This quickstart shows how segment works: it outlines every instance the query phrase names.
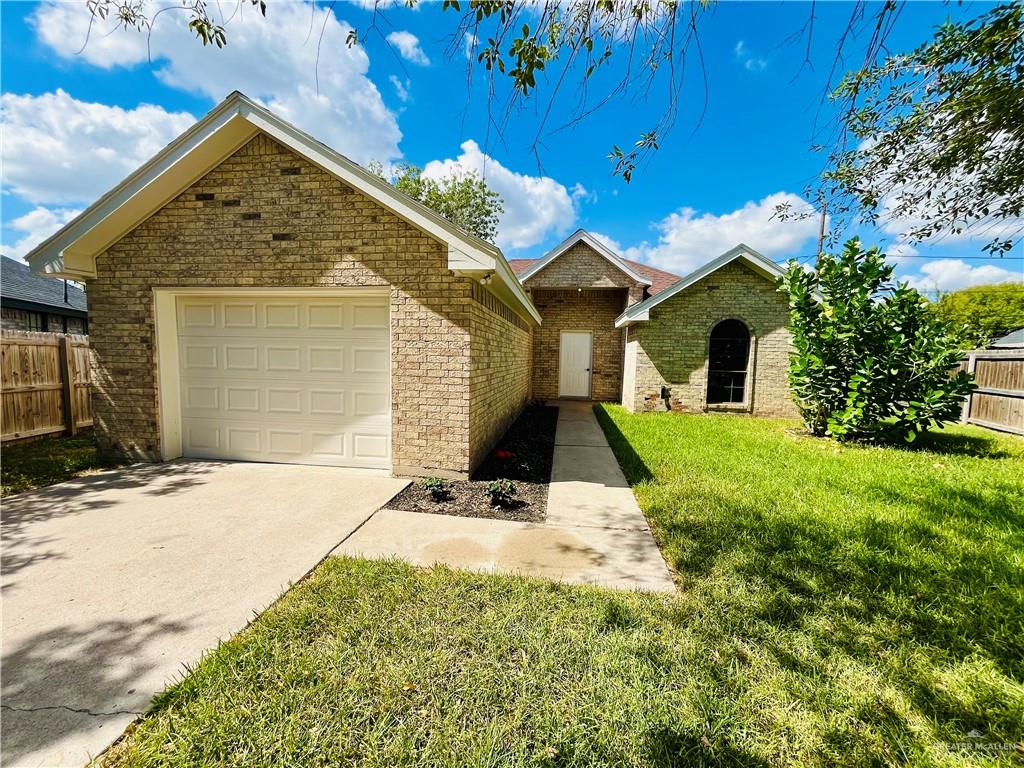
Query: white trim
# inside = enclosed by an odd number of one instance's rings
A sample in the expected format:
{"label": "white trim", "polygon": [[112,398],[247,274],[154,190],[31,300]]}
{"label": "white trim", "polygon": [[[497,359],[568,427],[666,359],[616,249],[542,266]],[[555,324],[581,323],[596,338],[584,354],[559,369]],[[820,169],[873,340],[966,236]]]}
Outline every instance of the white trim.
{"label": "white trim", "polygon": [[650,310],[662,302],[674,296],[732,261],[740,259],[769,279],[774,279],[784,275],[785,271],[777,264],[745,244],[739,244],[665,289],[643,301],[633,305],[620,315],[615,322],[615,327],[619,328],[649,320]]}
{"label": "white trim", "polygon": [[519,275],[520,282],[524,283],[577,243],[583,242],[608,261],[617,269],[639,284],[650,286],[652,281],[637,272],[624,260],[585,230],[579,229],[542,258],[532,264]]}
{"label": "white trim", "polygon": [[158,422],[161,450],[161,460],[169,461],[182,456],[181,403],[179,357],[177,325],[177,294],[174,290],[154,289],[155,357],[158,394]]}
{"label": "white trim", "polygon": [[448,269],[456,271],[494,271],[500,280],[492,291],[524,319],[540,323],[540,316],[497,247],[471,235],[340,154],[236,91],[168,146],[70,222],[31,251],[26,258],[35,273],[81,280],[96,277],[95,260],[97,256],[252,138],[261,131],[431,236],[448,246]]}

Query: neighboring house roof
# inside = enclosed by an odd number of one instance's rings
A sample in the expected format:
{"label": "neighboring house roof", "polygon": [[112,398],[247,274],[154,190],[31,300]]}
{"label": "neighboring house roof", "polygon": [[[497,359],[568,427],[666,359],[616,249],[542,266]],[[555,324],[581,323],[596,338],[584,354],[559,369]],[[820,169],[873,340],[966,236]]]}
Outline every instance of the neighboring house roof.
{"label": "neighboring house roof", "polygon": [[95,277],[95,258],[140,223],[261,132],[357,190],[427,234],[448,246],[448,268],[474,278],[495,274],[486,287],[519,314],[540,324],[540,317],[498,248],[464,231],[425,206],[239,92],[235,91],[192,127],[47,240],[40,244],[26,257],[35,272],[75,279]]}
{"label": "neighboring house roof", "polygon": [[520,281],[524,283],[533,276],[576,244],[582,242],[589,246],[594,251],[636,282],[648,286],[653,282],[649,278],[632,267],[630,263],[620,257],[594,236],[582,229],[579,229],[543,257],[533,262],[519,274]]}
{"label": "neighboring house roof", "polygon": [[993,341],[989,346],[996,349],[1003,348],[1017,348],[1024,347],[1024,328],[1021,328]]}
{"label": "neighboring house roof", "polygon": [[684,290],[710,274],[735,260],[740,260],[765,277],[773,280],[783,275],[785,271],[777,264],[748,246],[739,244],[681,279],[669,287],[630,307],[617,318],[615,324],[617,328],[648,320],[650,309]]}
{"label": "neighboring house roof", "polygon": [[6,306],[16,306],[26,309],[36,309],[27,305],[37,305],[40,310],[47,309],[56,314],[84,315],[87,310],[86,293],[73,285],[67,285],[65,302],[65,284],[33,274],[29,266],[22,261],[3,256],[0,260],[0,300]]}

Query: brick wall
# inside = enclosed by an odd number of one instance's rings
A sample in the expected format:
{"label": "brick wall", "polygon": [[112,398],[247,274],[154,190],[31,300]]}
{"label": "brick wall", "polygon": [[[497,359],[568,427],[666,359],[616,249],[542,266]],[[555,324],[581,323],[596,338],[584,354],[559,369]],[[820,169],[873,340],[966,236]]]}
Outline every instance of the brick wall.
{"label": "brick wall", "polygon": [[475,284],[470,317],[471,341],[470,402],[470,464],[473,469],[479,464],[522,410],[531,397],[531,331],[527,324],[480,286]]}
{"label": "brick wall", "polygon": [[583,242],[578,242],[527,281],[525,285],[543,319],[543,325],[534,331],[533,352],[533,396],[542,399],[558,398],[560,331],[565,330],[589,330],[593,332],[592,399],[619,401],[622,389],[622,364],[624,337],[622,330],[614,329],[614,320],[631,304],[643,299],[644,286],[636,282]]}
{"label": "brick wall", "polygon": [[528,279],[524,285],[528,290],[558,288],[624,288],[629,290],[629,305],[643,299],[644,286],[635,282],[627,275],[613,265],[584,242],[578,242],[537,273]]}
{"label": "brick wall", "polygon": [[618,402],[621,396],[624,334],[622,330],[614,328],[614,321],[625,309],[626,289],[612,290],[533,290],[532,298],[544,322],[533,334],[533,396],[540,399],[558,398],[560,334],[562,330],[592,331],[592,399]]}
{"label": "brick wall", "polygon": [[627,357],[637,361],[630,391],[626,394],[625,405],[634,410],[665,410],[668,406],[661,396],[662,386],[669,386],[671,408],[686,411],[706,410],[707,357],[710,332],[717,323],[726,318],[740,319],[746,324],[753,337],[746,407],[729,406],[728,410],[740,410],[762,416],[796,416],[788,387],[787,377],[790,336],[786,329],[788,310],[786,298],[776,290],[773,282],[755,273],[741,263],[733,261],[675,296],[651,309],[650,320],[630,326],[627,337]]}
{"label": "brick wall", "polygon": [[264,135],[259,135],[97,258],[97,278],[88,283],[95,387],[93,407],[98,441],[103,451],[150,459],[159,458],[158,398],[154,358],[153,287],[255,287],[390,286],[393,462],[396,469],[466,473],[471,469],[470,438],[471,319],[474,315],[473,282],[453,275],[447,268],[446,247]]}

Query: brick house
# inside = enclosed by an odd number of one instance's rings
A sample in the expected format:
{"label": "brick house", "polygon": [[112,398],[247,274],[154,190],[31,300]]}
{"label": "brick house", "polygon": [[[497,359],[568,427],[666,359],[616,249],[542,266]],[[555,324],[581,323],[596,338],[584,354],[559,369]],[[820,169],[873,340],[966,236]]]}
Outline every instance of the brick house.
{"label": "brick house", "polygon": [[709,271],[682,278],[622,259],[582,231],[536,262],[507,262],[498,248],[473,237],[241,94],[234,93],[181,137],[28,255],[37,273],[86,281],[90,299],[95,427],[101,450],[151,460],[191,457],[322,464],[388,470],[395,474],[467,476],[531,398],[575,397],[622,401],[629,408],[733,409],[758,414],[789,413],[785,391],[786,305],[771,283],[779,267],[743,246],[717,260]]}
{"label": "brick house", "polygon": [[734,411],[763,416],[796,416],[787,385],[789,345],[787,300],[775,290],[775,279],[782,273],[778,265],[742,244],[683,278],[621,257],[588,233],[580,229],[541,259],[510,261],[543,319],[533,334],[532,387],[536,398],[579,397],[604,401],[619,401],[631,410]]}
{"label": "brick house", "polygon": [[36,331],[79,334],[88,334],[88,320],[86,294],[79,288],[64,281],[54,281],[33,274],[29,266],[23,262],[4,256],[0,258],[0,330]]}

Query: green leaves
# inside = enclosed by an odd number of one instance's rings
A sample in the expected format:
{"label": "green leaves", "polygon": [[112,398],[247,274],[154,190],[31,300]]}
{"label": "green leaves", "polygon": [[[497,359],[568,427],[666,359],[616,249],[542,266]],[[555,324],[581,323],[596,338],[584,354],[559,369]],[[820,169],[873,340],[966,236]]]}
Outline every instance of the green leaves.
{"label": "green leaves", "polygon": [[816,435],[829,435],[841,440],[914,440],[920,432],[957,417],[964,396],[974,388],[972,378],[964,372],[953,373],[963,354],[963,336],[939,319],[916,290],[892,282],[893,270],[878,247],[864,250],[858,238],[848,241],[839,255],[821,254],[812,273],[791,261],[778,286],[788,295],[794,348],[789,375],[790,386],[807,428]]}
{"label": "green leaves", "polygon": [[422,177],[422,169],[412,164],[398,165],[390,178],[386,176],[381,163],[371,163],[368,168],[374,174],[390,183],[400,191],[418,200],[453,223],[480,238],[491,242],[495,239],[500,216],[503,211],[503,203],[499,194],[490,189],[484,180],[475,172],[457,171],[439,179]]}
{"label": "green leaves", "polygon": [[905,223],[904,238],[912,244],[944,235],[972,232],[989,239],[983,250],[1003,256],[1024,231],[1024,133],[1021,129],[1021,116],[1024,112],[1024,3],[1017,1],[991,7],[969,23],[946,23],[935,31],[934,38],[910,53],[890,55],[882,61],[848,73],[831,96],[841,102],[842,126],[849,139],[832,153],[823,191],[833,215],[856,210],[863,221],[876,222],[881,218]]}

